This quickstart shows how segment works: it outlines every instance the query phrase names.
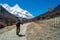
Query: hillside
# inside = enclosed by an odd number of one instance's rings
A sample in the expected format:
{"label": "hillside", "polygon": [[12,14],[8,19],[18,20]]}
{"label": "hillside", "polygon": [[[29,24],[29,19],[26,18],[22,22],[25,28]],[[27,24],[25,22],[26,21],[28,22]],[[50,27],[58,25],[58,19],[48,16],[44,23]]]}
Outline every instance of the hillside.
{"label": "hillside", "polygon": [[17,18],[17,17],[10,13],[4,8],[0,5],[0,28],[2,28],[9,25],[12,25],[16,22]]}
{"label": "hillside", "polygon": [[[33,18],[33,20],[44,20],[44,19],[50,19],[50,18],[54,18],[60,16],[60,4],[55,7],[53,10],[51,10],[51,7],[49,11],[49,8],[48,8],[48,11],[45,12],[46,12],[34,18]],[[50,10],[51,10],[51,11]]]}
{"label": "hillside", "polygon": [[55,17],[57,18],[53,18],[46,20],[39,21],[39,23],[34,23],[36,22],[31,23],[27,28],[26,34],[27,36],[27,40],[60,40],[60,17]]}

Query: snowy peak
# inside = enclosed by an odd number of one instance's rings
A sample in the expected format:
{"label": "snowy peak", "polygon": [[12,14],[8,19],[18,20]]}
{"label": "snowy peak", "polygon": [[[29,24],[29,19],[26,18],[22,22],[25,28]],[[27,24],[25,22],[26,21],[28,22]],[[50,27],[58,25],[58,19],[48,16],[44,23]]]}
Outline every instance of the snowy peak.
{"label": "snowy peak", "polygon": [[34,16],[31,15],[28,11],[21,8],[20,8],[18,4],[14,5],[16,6],[11,7],[7,4],[0,4],[1,5],[9,12],[12,14],[16,15],[14,16],[25,18],[30,19],[34,17]]}
{"label": "snowy peak", "polygon": [[0,5],[6,9],[10,9],[11,7],[7,4],[0,4]]}
{"label": "snowy peak", "polygon": [[24,10],[20,8],[18,4],[16,4],[13,8],[12,6],[12,10],[15,10],[20,12]]}

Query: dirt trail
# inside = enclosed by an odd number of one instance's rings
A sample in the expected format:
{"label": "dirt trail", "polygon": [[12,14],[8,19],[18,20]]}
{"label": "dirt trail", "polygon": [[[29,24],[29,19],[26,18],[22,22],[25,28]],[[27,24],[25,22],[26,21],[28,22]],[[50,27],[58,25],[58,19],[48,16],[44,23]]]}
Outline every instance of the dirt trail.
{"label": "dirt trail", "polygon": [[[16,28],[13,29],[4,33],[0,35],[0,40],[27,40],[26,37],[27,36],[22,37],[18,37],[16,34],[16,30],[15,32]],[[25,24],[21,25],[21,33],[19,34],[25,35],[25,34],[27,27],[30,23]]]}

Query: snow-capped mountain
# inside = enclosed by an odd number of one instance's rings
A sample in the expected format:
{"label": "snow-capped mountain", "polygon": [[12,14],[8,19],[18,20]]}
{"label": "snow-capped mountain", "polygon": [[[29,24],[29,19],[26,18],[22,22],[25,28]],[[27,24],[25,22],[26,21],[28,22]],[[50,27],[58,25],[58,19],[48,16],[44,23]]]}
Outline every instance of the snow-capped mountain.
{"label": "snow-capped mountain", "polygon": [[31,15],[28,11],[21,8],[20,8],[18,4],[14,5],[16,6],[11,7],[7,4],[1,4],[0,5],[2,5],[2,7],[3,7],[9,12],[12,14],[16,15],[15,16],[24,18],[29,19],[33,18],[34,16]]}

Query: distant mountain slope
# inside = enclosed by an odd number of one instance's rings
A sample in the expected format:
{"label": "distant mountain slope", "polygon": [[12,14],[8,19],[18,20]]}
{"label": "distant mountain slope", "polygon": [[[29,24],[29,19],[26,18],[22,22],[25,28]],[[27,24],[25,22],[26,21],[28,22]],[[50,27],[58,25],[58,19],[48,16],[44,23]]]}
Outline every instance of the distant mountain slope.
{"label": "distant mountain slope", "polygon": [[49,10],[42,14],[32,19],[35,20],[41,20],[53,18],[60,16],[60,4],[56,6],[53,10],[49,11]]}
{"label": "distant mountain slope", "polygon": [[18,4],[14,5],[16,6],[11,7],[7,4],[0,4],[1,5],[9,12],[12,14],[16,15],[15,16],[24,18],[29,19],[33,18],[35,16],[31,16],[33,15],[31,14],[26,10],[22,10],[24,9],[20,8]]}
{"label": "distant mountain slope", "polygon": [[[15,23],[17,19],[18,18],[14,15],[10,13],[4,8],[0,5],[0,23],[0,27],[6,27],[3,25],[5,25],[8,26],[6,25],[11,25]],[[3,24],[2,26],[1,23]]]}

